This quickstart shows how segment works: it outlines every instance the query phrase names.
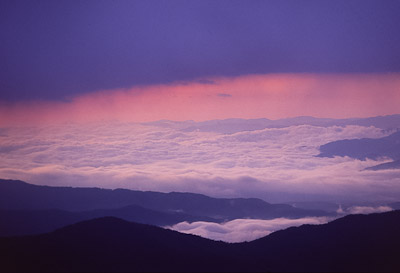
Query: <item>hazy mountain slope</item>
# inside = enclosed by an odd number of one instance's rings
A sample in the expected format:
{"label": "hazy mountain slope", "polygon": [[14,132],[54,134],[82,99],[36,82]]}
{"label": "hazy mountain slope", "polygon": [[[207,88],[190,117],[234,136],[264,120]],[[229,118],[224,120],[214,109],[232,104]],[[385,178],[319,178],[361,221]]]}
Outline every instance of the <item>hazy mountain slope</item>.
{"label": "hazy mountain slope", "polygon": [[347,156],[358,159],[363,160],[367,158],[373,159],[377,159],[381,157],[389,157],[395,160],[400,159],[400,131],[390,135],[386,137],[375,139],[371,139],[367,138],[361,139],[341,140],[328,143],[320,147],[320,157]]}
{"label": "hazy mountain slope", "polygon": [[335,271],[373,271],[377,272],[390,271],[395,272],[400,270],[400,261],[398,257],[400,241],[400,210],[386,213],[366,215],[350,215],[327,224],[315,226],[306,225],[277,232],[249,243],[231,244],[213,241],[151,226],[125,222],[115,218],[102,218],[79,223],[48,234],[22,237],[0,238],[0,254],[3,260],[0,264],[0,271],[192,271]]}
{"label": "hazy mountain slope", "polygon": [[295,202],[296,201],[287,203],[297,208],[310,209],[318,209],[326,211],[336,212],[339,209],[340,205],[336,203],[324,201],[303,201]]}
{"label": "hazy mountain slope", "polygon": [[78,211],[100,209],[113,209],[131,205],[135,205],[154,210],[166,212],[180,212],[195,216],[202,216],[225,220],[241,218],[249,218],[270,219],[278,217],[298,218],[306,216],[323,216],[332,214],[321,211],[300,209],[284,204],[270,204],[262,200],[253,198],[248,199],[240,198],[229,199],[217,198],[212,198],[201,194],[185,193],[167,193],[134,191],[121,189],[113,190],[94,188],[82,188],[60,187],[38,186],[25,183],[21,181],[9,180],[0,180],[0,209],[18,209],[22,210],[31,209],[58,209],[70,211]]}
{"label": "hazy mountain slope", "polygon": [[0,236],[11,236],[37,234],[50,232],[56,229],[82,221],[97,218],[108,216],[117,217],[127,221],[145,224],[149,224],[159,226],[164,226],[176,224],[185,221],[190,222],[199,221],[216,222],[216,220],[208,217],[194,216],[178,212],[161,212],[143,208],[135,205],[125,207],[116,209],[102,209],[90,211],[76,212],[72,212],[60,210],[0,210]]}
{"label": "hazy mountain slope", "polygon": [[388,206],[396,210],[400,210],[400,202],[393,202],[395,203],[388,204]]}
{"label": "hazy mountain slope", "polygon": [[345,125],[351,125],[368,126],[366,127],[372,126],[383,129],[384,130],[388,130],[388,131],[400,128],[400,114],[395,114],[397,115],[391,115],[372,117],[366,118],[344,119],[341,120],[343,121],[347,121]]}
{"label": "hazy mountain slope", "polygon": [[395,160],[395,161],[379,164],[378,165],[367,168],[365,169],[368,170],[380,170],[395,169],[399,169],[400,167],[400,160]]}
{"label": "hazy mountain slope", "polygon": [[320,152],[319,157],[349,156],[356,159],[363,160],[367,159],[367,158],[375,160],[380,158],[387,157],[393,159],[394,161],[367,168],[369,170],[395,169],[400,167],[400,131],[399,131],[386,137],[375,139],[366,138],[360,139],[348,139],[331,142],[320,146]]}

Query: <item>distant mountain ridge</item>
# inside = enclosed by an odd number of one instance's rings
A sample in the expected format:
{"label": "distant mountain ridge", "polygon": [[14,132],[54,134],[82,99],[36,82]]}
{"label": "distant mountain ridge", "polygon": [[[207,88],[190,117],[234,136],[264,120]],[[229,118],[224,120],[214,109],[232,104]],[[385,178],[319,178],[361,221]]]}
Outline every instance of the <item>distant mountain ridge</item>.
{"label": "distant mountain ridge", "polygon": [[400,210],[385,213],[366,215],[350,215],[323,225],[305,225],[275,232],[263,238],[247,243],[231,244],[209,240],[197,236],[184,234],[151,226],[127,222],[113,217],[100,218],[72,225],[47,234],[33,236],[0,238],[1,271],[12,272],[38,272],[107,271],[120,272],[124,271],[139,272],[171,271],[178,272],[290,272],[325,271],[347,272],[351,271],[380,272],[399,272],[400,262],[398,258],[398,247],[400,243]]}
{"label": "distant mountain ridge", "polygon": [[213,218],[202,216],[197,216],[176,212],[163,212],[148,209],[135,205],[112,209],[101,209],[86,211],[69,211],[53,209],[41,210],[4,210],[0,209],[0,236],[16,236],[45,233],[50,232],[62,227],[83,221],[103,217],[117,217],[127,221],[145,224],[149,224],[159,226],[170,226],[184,221],[189,222],[201,221],[212,222],[221,222]]}
{"label": "distant mountain ridge", "polygon": [[134,222],[161,226],[172,225],[185,221],[190,222],[200,221],[213,222],[222,222],[242,218],[271,219],[283,217],[288,218],[300,218],[308,216],[335,216],[337,213],[318,210],[296,208],[286,204],[271,204],[257,198],[233,198],[229,199],[219,198],[213,198],[200,194],[171,192],[173,193],[145,192],[121,189],[112,190],[106,189],[39,186],[16,180],[0,180],[0,220],[3,224],[0,228],[0,235],[14,235],[37,234],[52,231],[63,226],[81,221],[100,217],[111,216]]}
{"label": "distant mountain ridge", "polygon": [[393,162],[385,163],[369,168],[371,170],[377,170],[395,168],[400,168],[400,131],[399,131],[385,137],[376,139],[367,138],[359,139],[348,139],[331,142],[320,146],[320,152],[319,157],[348,156],[357,159],[364,160],[368,158],[374,160],[385,157],[393,159]]}
{"label": "distant mountain ridge", "polygon": [[256,198],[214,198],[199,194],[173,192],[169,193],[153,192],[146,192],[123,189],[118,189],[114,190],[95,188],[54,187],[46,186],[39,186],[30,184],[16,180],[0,180],[0,209],[58,209],[70,211],[78,211],[100,209],[108,209],[119,208],[132,205],[137,205],[147,209],[168,212],[179,212],[199,216],[203,216],[225,220],[240,218],[248,218],[269,219],[277,217],[287,217],[292,218],[308,216],[323,216],[327,215],[323,211],[298,209],[286,204],[271,204]]}
{"label": "distant mountain ridge", "polygon": [[395,161],[379,164],[378,165],[366,168],[365,170],[375,170],[373,171],[381,170],[396,169],[400,169],[400,160],[395,160]]}
{"label": "distant mountain ridge", "polygon": [[235,118],[219,120],[213,120],[200,122],[190,121],[174,121],[164,120],[152,122],[142,123],[143,125],[147,125],[165,127],[172,127],[187,132],[195,131],[208,132],[215,132],[227,134],[231,134],[244,131],[262,130],[268,128],[282,128],[301,125],[308,125],[324,127],[337,126],[346,126],[350,125],[367,126],[365,127],[373,126],[388,131],[392,131],[400,128],[400,114],[392,115],[363,118],[338,119],[324,118],[317,118],[309,116],[303,116],[291,118],[272,120],[264,118],[254,119],[243,119]]}

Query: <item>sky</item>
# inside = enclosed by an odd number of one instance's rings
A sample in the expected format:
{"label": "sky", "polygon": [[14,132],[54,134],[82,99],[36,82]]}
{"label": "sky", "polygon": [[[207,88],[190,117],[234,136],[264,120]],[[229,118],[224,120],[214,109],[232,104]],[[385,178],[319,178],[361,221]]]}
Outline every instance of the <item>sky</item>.
{"label": "sky", "polygon": [[[367,74],[366,78],[394,73],[398,80],[400,69],[400,1],[391,0],[349,0],[327,1],[312,0],[256,1],[161,1],[105,1],[101,0],[91,1],[13,1],[5,0],[0,2],[0,100],[4,103],[27,101],[69,101],[95,92],[109,90],[141,90],[145,87],[152,86],[203,83],[222,78],[236,80],[248,75],[295,74],[299,78],[304,73],[316,74],[355,75],[354,81],[359,81],[358,74]],[[321,96],[331,94],[332,90],[318,90]],[[381,96],[386,96],[386,90],[382,89]],[[226,89],[215,92],[230,93]]]}

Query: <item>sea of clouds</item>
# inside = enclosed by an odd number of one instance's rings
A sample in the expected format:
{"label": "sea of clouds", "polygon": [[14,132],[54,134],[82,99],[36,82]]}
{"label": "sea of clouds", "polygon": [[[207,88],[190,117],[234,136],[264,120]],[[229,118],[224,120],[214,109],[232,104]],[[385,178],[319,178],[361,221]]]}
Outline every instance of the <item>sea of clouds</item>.
{"label": "sea of clouds", "polygon": [[364,137],[375,138],[386,136],[390,133],[377,128],[352,125],[343,127],[333,126],[328,127],[304,125],[224,133],[210,130],[206,132],[194,129],[186,130],[187,122],[134,123],[112,122],[102,122],[81,124],[67,124],[56,126],[8,127],[0,129],[0,177],[23,180],[34,184],[58,186],[76,186],[114,188],[120,187],[139,190],[196,192],[218,197],[258,197],[270,202],[275,202],[329,198],[333,200],[390,200],[397,201],[400,194],[400,170],[368,171],[362,169],[389,161],[384,159],[377,161],[370,160],[362,161],[346,157],[323,158],[315,156],[319,154],[319,146],[331,141]]}
{"label": "sea of clouds", "polygon": [[266,236],[273,232],[291,227],[297,227],[305,224],[314,225],[324,224],[334,220],[337,218],[350,214],[366,214],[387,212],[393,210],[393,209],[387,206],[352,206],[343,210],[342,208],[338,209],[338,215],[335,217],[306,217],[297,219],[277,218],[269,220],[253,219],[237,219],[221,223],[216,223],[200,221],[190,223],[182,222],[166,228],[178,231],[182,233],[192,234],[207,238],[214,240],[219,240],[232,243],[250,241]]}
{"label": "sea of clouds", "polygon": [[227,222],[221,224],[208,222],[192,222],[194,223],[182,222],[168,228],[184,233],[191,234],[214,240],[218,240],[232,243],[250,241],[266,236],[275,231],[287,228],[293,226],[299,226],[305,224],[322,224],[326,223],[331,219],[327,217],[306,217],[308,218],[294,219],[278,218],[270,220],[250,219],[237,219]]}

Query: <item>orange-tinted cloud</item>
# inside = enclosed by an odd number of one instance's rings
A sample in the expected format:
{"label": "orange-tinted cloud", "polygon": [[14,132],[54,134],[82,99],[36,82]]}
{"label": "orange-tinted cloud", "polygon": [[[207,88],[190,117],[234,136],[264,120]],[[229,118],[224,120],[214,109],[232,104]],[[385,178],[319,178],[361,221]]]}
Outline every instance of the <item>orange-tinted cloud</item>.
{"label": "orange-tinted cloud", "polygon": [[165,85],[158,85],[122,90],[107,90],[87,94],[76,97],[71,102],[27,102],[10,105],[4,103],[0,105],[0,124],[47,124],[67,122],[80,122],[106,120],[139,121],[148,121],[164,119],[175,120],[202,120],[232,118],[267,118],[274,119],[304,115],[335,118],[362,117],[400,113],[399,109],[400,101],[400,74],[333,74],[329,75],[309,74],[270,74],[244,76],[233,78],[218,78],[205,82],[178,83]]}

